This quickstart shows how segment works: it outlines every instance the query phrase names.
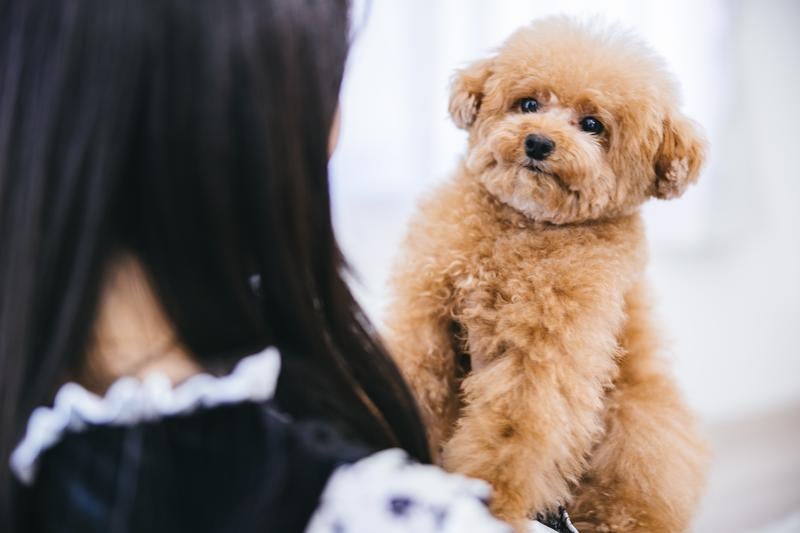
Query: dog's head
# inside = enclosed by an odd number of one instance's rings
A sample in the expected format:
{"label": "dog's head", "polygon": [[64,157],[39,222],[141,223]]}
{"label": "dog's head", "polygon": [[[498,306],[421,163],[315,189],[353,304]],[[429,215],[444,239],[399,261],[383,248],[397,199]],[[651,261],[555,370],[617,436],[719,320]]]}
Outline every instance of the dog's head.
{"label": "dog's head", "polygon": [[681,195],[689,184],[696,180],[703,161],[705,145],[692,122],[680,113],[676,85],[665,70],[663,61],[630,34],[614,29],[598,29],[562,18],[541,20],[514,33],[493,57],[479,61],[458,72],[454,80],[449,109],[454,122],[471,133],[466,167],[481,179],[486,189],[497,198],[536,220],[560,224],[590,220],[627,213],[651,196],[670,199]]}

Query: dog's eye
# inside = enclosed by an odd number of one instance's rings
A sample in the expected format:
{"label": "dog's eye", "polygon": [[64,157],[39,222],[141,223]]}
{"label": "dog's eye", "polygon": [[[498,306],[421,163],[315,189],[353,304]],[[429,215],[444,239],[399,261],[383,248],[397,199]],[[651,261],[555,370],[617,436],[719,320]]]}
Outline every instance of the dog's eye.
{"label": "dog's eye", "polygon": [[538,101],[532,98],[524,98],[519,103],[519,109],[524,113],[532,113],[537,112],[540,107]]}
{"label": "dog's eye", "polygon": [[604,128],[603,124],[599,120],[594,117],[588,116],[590,117],[584,117],[580,122],[580,126],[582,130],[594,134],[599,134],[603,132]]}

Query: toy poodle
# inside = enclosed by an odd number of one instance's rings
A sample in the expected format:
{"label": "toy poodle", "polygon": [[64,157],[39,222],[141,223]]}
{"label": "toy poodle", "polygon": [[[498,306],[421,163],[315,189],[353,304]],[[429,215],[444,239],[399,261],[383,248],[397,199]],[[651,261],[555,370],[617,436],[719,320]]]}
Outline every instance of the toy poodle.
{"label": "toy poodle", "polygon": [[469,132],[468,151],[454,176],[423,202],[412,223],[392,279],[393,296],[387,318],[387,343],[418,398],[438,458],[447,469],[487,480],[493,487],[492,511],[522,531],[528,518],[566,506],[580,532],[679,532],[687,528],[703,487],[707,450],[662,358],[649,314],[644,277],[647,252],[640,207],[648,198],[675,199],[697,180],[706,147],[693,122],[680,112],[676,85],[661,59],[626,31],[551,17],[518,30],[494,54],[459,71],[454,80],[449,110],[455,124]]}

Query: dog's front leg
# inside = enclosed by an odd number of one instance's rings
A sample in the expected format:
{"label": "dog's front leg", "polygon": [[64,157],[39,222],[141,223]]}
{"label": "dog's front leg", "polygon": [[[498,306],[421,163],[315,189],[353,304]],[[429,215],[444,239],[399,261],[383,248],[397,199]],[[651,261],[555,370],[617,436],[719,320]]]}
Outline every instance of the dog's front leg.
{"label": "dog's front leg", "polygon": [[620,338],[622,350],[619,375],[607,399],[606,420],[606,433],[592,453],[590,468],[580,485],[570,512],[581,533],[676,533],[686,531],[698,503],[706,472],[708,452],[696,429],[696,425],[664,363],[658,356],[658,342],[650,324],[648,306],[641,287],[636,287],[626,298],[627,321]]}
{"label": "dog's front leg", "polygon": [[[461,385],[464,405],[455,432],[443,449],[444,464],[448,469],[487,480],[493,485],[492,511],[522,531],[526,518],[538,512],[546,512],[569,499],[571,487],[584,473],[586,455],[601,434],[603,397],[616,372],[617,332],[623,320],[623,291],[618,281],[600,277],[578,279],[566,270],[548,280],[541,277],[535,291],[531,291],[526,300],[517,299],[485,313],[470,313],[482,320],[490,313],[497,317],[492,344],[504,349],[470,374]],[[466,323],[471,347],[481,344]]]}

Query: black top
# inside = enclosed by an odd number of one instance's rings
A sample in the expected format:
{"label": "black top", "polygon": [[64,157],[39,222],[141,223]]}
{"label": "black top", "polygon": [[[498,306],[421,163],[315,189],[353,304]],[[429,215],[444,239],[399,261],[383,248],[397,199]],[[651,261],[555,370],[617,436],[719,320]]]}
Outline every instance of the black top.
{"label": "black top", "polygon": [[329,426],[319,423],[290,422],[268,402],[235,404],[131,426],[96,426],[80,433],[66,434],[58,445],[43,455],[34,485],[25,491],[26,509],[25,520],[34,526],[29,530],[43,533],[214,532],[302,532],[318,502],[320,493],[332,472],[338,465],[355,461],[368,454],[365,448],[345,442]]}

